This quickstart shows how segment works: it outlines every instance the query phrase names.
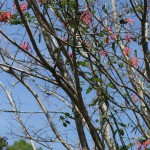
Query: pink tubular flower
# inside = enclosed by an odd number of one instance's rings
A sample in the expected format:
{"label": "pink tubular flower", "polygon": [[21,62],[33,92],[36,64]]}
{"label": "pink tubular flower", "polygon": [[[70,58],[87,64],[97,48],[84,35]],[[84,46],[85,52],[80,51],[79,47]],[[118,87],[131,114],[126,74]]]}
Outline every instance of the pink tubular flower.
{"label": "pink tubular flower", "polygon": [[126,35],[125,38],[126,42],[128,43],[134,38],[130,35]]}
{"label": "pink tubular flower", "polygon": [[107,52],[105,50],[101,50],[97,53],[102,56],[107,56]]}
{"label": "pink tubular flower", "polygon": [[129,62],[130,62],[132,66],[138,66],[138,62],[140,62],[137,58],[136,56],[135,56],[131,58]]}
{"label": "pink tubular flower", "polygon": [[66,46],[67,44],[66,45],[67,41],[67,38],[64,37],[60,39],[63,40],[61,42],[62,46]]}
{"label": "pink tubular flower", "polygon": [[73,54],[72,53],[68,53],[68,54],[71,60],[73,58]]}
{"label": "pink tubular flower", "polygon": [[129,56],[132,51],[132,49],[128,47],[125,47],[123,51],[123,54]]}
{"label": "pink tubular flower", "polygon": [[115,34],[111,34],[110,36],[112,40],[115,40],[116,39],[116,35]]}
{"label": "pink tubular flower", "polygon": [[61,40],[65,42],[67,42],[67,38],[63,37]]}
{"label": "pink tubular flower", "polygon": [[134,20],[130,18],[126,18],[125,21],[129,23],[134,23],[135,21]]}
{"label": "pink tubular flower", "polygon": [[138,97],[139,96],[135,95],[133,97],[134,102],[136,103],[138,101]]}
{"label": "pink tubular flower", "polygon": [[107,32],[112,33],[112,29],[110,27],[106,26],[105,29]]}
{"label": "pink tubular flower", "polygon": [[[109,33],[110,38],[113,40],[116,38],[116,35],[113,33],[111,28],[107,26],[104,28],[105,31]],[[105,40],[106,44],[107,42],[107,40],[109,44],[109,37],[107,36]]]}
{"label": "pink tubular flower", "polygon": [[85,40],[84,43],[87,49],[88,47],[90,50],[91,46],[92,45],[90,45],[88,40]]}
{"label": "pink tubular flower", "polygon": [[92,17],[92,15],[89,10],[85,10],[81,15],[80,18],[84,24],[88,25],[92,23],[93,22]]}
{"label": "pink tubular flower", "polygon": [[30,49],[31,49],[29,43],[28,42],[24,42],[21,44],[21,48],[27,51]]}
{"label": "pink tubular flower", "polygon": [[[26,1],[21,3],[20,2],[20,7],[22,11],[24,11],[28,9],[28,2]],[[16,5],[14,3],[14,8],[16,11]]]}
{"label": "pink tubular flower", "polygon": [[108,45],[109,42],[109,36],[106,36],[105,41]]}
{"label": "pink tubular flower", "polygon": [[8,12],[6,13],[8,21],[13,15],[12,12]]}
{"label": "pink tubular flower", "polygon": [[144,147],[144,150],[148,149],[148,145],[150,144],[150,139],[149,139],[144,142],[140,142],[136,143],[138,144],[138,150],[142,150],[142,147]]}
{"label": "pink tubular flower", "polygon": [[10,20],[13,16],[12,12],[8,12],[2,11],[0,13],[0,22],[9,22]]}
{"label": "pink tubular flower", "polygon": [[26,10],[28,7],[28,3],[26,2],[21,4],[20,3],[20,7],[22,11]]}

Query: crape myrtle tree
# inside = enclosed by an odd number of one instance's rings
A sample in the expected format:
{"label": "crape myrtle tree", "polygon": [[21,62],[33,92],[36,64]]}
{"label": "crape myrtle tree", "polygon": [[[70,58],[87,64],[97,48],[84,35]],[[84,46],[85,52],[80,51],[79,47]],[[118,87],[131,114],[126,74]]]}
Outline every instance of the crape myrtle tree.
{"label": "crape myrtle tree", "polygon": [[[6,87],[5,82],[0,82],[1,88],[5,93],[12,109],[4,111],[14,114],[22,130],[16,134],[29,140],[35,150],[35,142],[39,143],[44,147],[50,149],[54,146],[58,149],[108,150],[149,149],[150,139],[150,61],[149,38],[149,26],[150,4],[150,0],[49,0],[1,0],[0,22],[1,26],[0,35],[1,40],[0,51],[0,67],[3,73],[9,75],[8,80],[13,79],[13,84],[12,82]],[[46,118],[38,129],[29,128],[25,120],[20,114],[24,113],[17,104],[19,101],[15,99],[13,91],[18,86],[25,87],[33,97],[30,101],[35,101],[40,108],[42,114]],[[34,112],[34,108],[32,112],[28,114],[32,116]],[[48,129],[44,131],[46,123]]]}

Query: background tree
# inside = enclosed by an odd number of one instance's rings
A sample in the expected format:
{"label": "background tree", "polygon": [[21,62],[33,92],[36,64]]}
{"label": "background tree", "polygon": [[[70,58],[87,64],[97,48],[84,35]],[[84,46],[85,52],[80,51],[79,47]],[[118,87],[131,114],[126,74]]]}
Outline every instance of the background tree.
{"label": "background tree", "polygon": [[2,150],[8,146],[7,139],[6,137],[0,137],[0,150]]}
{"label": "background tree", "polygon": [[[56,147],[60,149],[96,149],[101,150],[108,149],[113,150],[140,149],[144,148],[147,149],[150,143],[150,104],[150,92],[149,31],[149,16],[150,2],[147,0],[133,0],[120,1],[110,0],[106,1],[84,0],[36,0],[14,0],[14,4],[10,4],[7,0],[1,1],[1,9],[0,16],[1,28],[0,32],[1,36],[1,54],[0,65],[1,69],[8,77],[9,83],[5,82],[0,83],[1,87],[5,93],[13,110],[6,109],[2,112],[14,113],[21,128],[22,132],[18,133],[17,136],[23,136],[31,141],[33,149],[36,149],[34,143],[36,142],[49,149]],[[17,101],[14,90],[22,86],[22,91],[32,95],[32,99],[26,102],[29,106],[34,105],[32,111],[24,111],[18,106],[22,100]],[[41,113],[45,115],[44,122],[39,115]],[[34,119],[34,115],[39,119],[35,122],[30,120]],[[36,103],[39,107],[40,111],[36,110]],[[33,105],[32,100],[37,100]],[[13,134],[17,135],[12,129]],[[22,116],[26,114],[26,117]]]}
{"label": "background tree", "polygon": [[[24,140],[18,140],[20,141],[15,141],[13,145],[8,147],[7,150],[33,150],[33,149],[32,145]],[[39,150],[43,150],[40,148],[36,149]]]}

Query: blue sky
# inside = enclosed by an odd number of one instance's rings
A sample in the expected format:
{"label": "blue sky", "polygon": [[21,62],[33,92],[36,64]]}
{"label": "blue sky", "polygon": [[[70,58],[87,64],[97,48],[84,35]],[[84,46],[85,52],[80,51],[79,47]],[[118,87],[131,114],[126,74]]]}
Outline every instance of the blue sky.
{"label": "blue sky", "polygon": [[[18,109],[22,111],[36,112],[41,111],[41,110],[37,103],[31,94],[20,84],[19,84],[14,88],[13,93],[13,97],[16,103]],[[53,134],[47,124],[45,116],[42,114],[31,114],[33,115],[27,114],[20,114],[21,117],[31,132],[35,129],[45,128],[44,129],[44,131],[39,132],[39,135],[43,135],[43,137],[53,136]],[[7,113],[1,112],[0,115],[1,121],[0,128],[2,129],[0,132],[0,136],[6,136],[9,138],[9,142],[11,145],[14,141],[19,139],[15,139],[11,137],[11,127],[13,128],[13,132],[19,134],[20,130],[21,131],[20,127],[15,119],[15,116],[11,113]],[[57,110],[72,113],[66,106],[54,97],[47,97],[42,95],[38,89],[37,93],[41,96],[42,100],[47,107],[49,111],[53,111]],[[22,40],[28,41],[28,36],[26,36],[24,40],[22,35],[24,31],[23,27],[18,26],[14,27],[15,26],[6,25],[8,26],[1,26],[1,27],[5,33],[9,34],[11,37],[15,37],[16,41],[20,44]],[[54,119],[56,124],[61,127],[59,129],[62,134],[66,131],[72,136],[68,137],[66,136],[68,135],[63,134],[63,138],[70,139],[70,141],[77,141],[76,136],[77,133],[73,131],[74,125],[72,120],[68,120],[72,123],[70,127],[71,128],[63,128],[62,123],[59,119],[60,114],[56,115],[51,114]],[[0,104],[0,110],[6,109],[11,110],[11,108],[5,94],[0,87],[0,95],[1,99]],[[12,77],[3,72],[0,74],[1,76],[1,82],[5,84],[6,88],[9,90],[10,85],[15,81]],[[85,101],[88,102],[92,100],[96,95],[94,92],[89,93],[91,94],[86,95],[85,92],[87,88],[86,84],[84,88],[83,86],[84,91],[83,93]],[[64,149],[61,145],[57,143],[52,146],[55,150],[59,149],[63,150]],[[17,49],[10,45],[8,45],[8,47],[11,51],[12,52],[16,52]],[[39,44],[38,44],[40,49],[44,49],[44,45],[43,41]],[[138,50],[140,48],[135,46],[132,42],[132,47]],[[8,8],[14,4],[12,3],[7,3]],[[50,90],[52,90],[52,85],[48,85]],[[63,91],[58,89],[58,93],[63,93]],[[126,120],[125,116],[121,116],[125,118],[123,120],[126,124]],[[6,44],[1,41],[0,45],[4,45]],[[25,56],[20,53],[19,57],[23,57]],[[36,38],[38,42],[38,34],[34,37]],[[14,34],[14,32],[21,35],[18,36]],[[134,134],[129,135],[133,137],[134,137]],[[33,85],[34,89],[37,85]],[[133,114],[129,112],[130,116]],[[97,115],[96,117],[93,119],[97,119]],[[45,131],[46,133],[41,133]],[[120,100],[118,97],[118,101]],[[94,108],[90,108],[88,109],[92,109]],[[140,52],[139,55],[140,57]],[[48,133],[49,135],[46,134]],[[89,139],[90,141],[90,136]]]}

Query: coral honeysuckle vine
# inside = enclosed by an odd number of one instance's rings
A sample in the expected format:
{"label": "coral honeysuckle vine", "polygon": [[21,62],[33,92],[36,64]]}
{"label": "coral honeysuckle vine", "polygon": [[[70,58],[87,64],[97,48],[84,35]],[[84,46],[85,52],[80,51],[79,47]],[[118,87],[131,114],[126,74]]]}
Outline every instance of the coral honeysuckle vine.
{"label": "coral honeysuckle vine", "polygon": [[[55,149],[109,150],[144,150],[150,149],[150,61],[149,38],[150,1],[146,0],[136,1],[128,0],[124,1],[118,0],[110,0],[106,1],[98,0],[13,0],[15,1],[2,0],[0,3],[0,43],[0,68],[5,77],[0,83],[2,93],[6,95],[3,103],[8,100],[7,105],[11,106],[11,110],[0,107],[0,111],[16,116],[18,129],[16,133],[14,126],[8,127],[11,131],[12,135],[30,140],[33,148],[35,150],[37,143],[46,149]],[[13,117],[9,122],[14,123]],[[19,106],[24,104],[28,107]],[[19,92],[19,96],[15,93]]]}

